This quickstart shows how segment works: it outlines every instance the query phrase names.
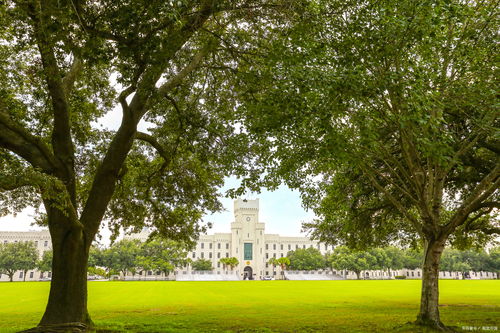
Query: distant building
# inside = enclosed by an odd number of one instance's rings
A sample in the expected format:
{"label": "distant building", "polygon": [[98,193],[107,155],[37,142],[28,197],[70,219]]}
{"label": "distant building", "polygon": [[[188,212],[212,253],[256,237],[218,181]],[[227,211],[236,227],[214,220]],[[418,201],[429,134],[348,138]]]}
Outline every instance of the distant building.
{"label": "distant building", "polygon": [[[198,241],[195,250],[188,255],[193,261],[199,259],[207,259],[211,261],[216,273],[222,271],[222,266],[218,260],[225,257],[236,257],[239,262],[239,266],[235,268],[241,279],[257,279],[273,275],[273,267],[267,264],[270,258],[286,257],[288,252],[300,248],[314,247],[324,254],[329,251],[334,250],[332,246],[319,243],[306,237],[287,237],[276,234],[265,234],[265,223],[259,220],[259,199],[254,200],[238,199],[234,201],[234,220],[231,224],[231,233],[216,233],[212,235],[202,235]],[[137,234],[126,237],[143,241],[147,240],[148,234],[147,230]],[[274,274],[279,270],[275,269]]]}
{"label": "distant building", "polygon": [[[51,238],[48,230],[44,230],[42,231],[30,231],[24,232],[18,231],[14,232],[10,231],[0,231],[0,244],[23,242],[30,241],[34,243],[38,250],[40,258],[46,250],[52,250]],[[31,270],[27,272],[26,281],[37,281],[43,277],[39,271],[35,270]],[[23,281],[24,277],[22,271],[19,271],[14,274],[14,281]],[[7,274],[0,274],[0,281],[9,281]],[[44,275],[50,277],[50,273]]]}

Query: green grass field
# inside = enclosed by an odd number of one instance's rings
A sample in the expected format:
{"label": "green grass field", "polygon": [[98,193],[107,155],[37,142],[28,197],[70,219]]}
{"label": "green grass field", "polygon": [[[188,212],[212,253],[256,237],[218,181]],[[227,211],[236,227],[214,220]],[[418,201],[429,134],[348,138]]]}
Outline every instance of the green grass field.
{"label": "green grass field", "polygon": [[[89,309],[99,332],[330,332],[414,332],[415,328],[397,327],[415,319],[419,303],[420,280],[397,281],[248,281],[226,282],[89,282]],[[495,327],[500,331],[500,280],[461,281],[440,281],[440,298],[442,319],[448,326]],[[42,315],[48,292],[49,284],[45,282],[0,283],[0,332],[13,332],[35,326]]]}

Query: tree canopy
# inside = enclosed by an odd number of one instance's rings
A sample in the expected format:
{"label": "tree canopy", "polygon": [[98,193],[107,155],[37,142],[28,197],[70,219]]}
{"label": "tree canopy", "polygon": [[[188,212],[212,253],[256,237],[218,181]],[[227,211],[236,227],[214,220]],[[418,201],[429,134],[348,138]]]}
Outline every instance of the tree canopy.
{"label": "tree canopy", "polygon": [[[192,242],[205,227],[200,220],[204,213],[222,210],[218,191],[225,175],[242,173],[246,167],[245,158],[248,145],[244,133],[236,130],[234,89],[238,82],[234,77],[239,62],[252,63],[252,55],[264,53],[263,48],[302,6],[302,1],[292,2],[277,0],[240,1],[190,0],[168,1],[71,1],[7,0],[0,7],[0,214],[5,215],[33,205],[40,214],[39,221],[50,228],[53,245],[53,262],[51,290],[46,311],[39,325],[74,323],[80,328],[92,324],[87,309],[86,273],[89,249],[104,219],[108,220],[115,236],[122,227],[140,230],[145,224],[166,238]],[[118,128],[109,130],[98,124],[113,111],[121,119]]]}
{"label": "tree canopy", "polygon": [[305,19],[285,32],[289,39],[274,43],[271,55],[253,69],[241,91],[244,122],[256,144],[255,149],[259,154],[255,164],[264,173],[250,176],[247,183],[275,187],[281,182],[301,190],[304,206],[313,209],[319,219],[304,225],[318,240],[360,248],[378,245],[424,243],[423,280],[422,300],[418,323],[443,328],[438,311],[438,270],[440,256],[447,242],[462,247],[489,241],[500,234],[498,214],[500,175],[498,128],[497,68],[494,57],[498,52],[498,19],[496,3],[451,1],[317,1],[303,14]]}
{"label": "tree canopy", "polygon": [[[310,247],[305,249],[298,249],[291,251],[287,253],[287,257],[289,260],[288,268],[292,270],[315,270],[322,269],[326,267],[325,257],[321,253],[320,251],[315,248]],[[280,265],[278,258],[277,265]]]}
{"label": "tree canopy", "polygon": [[12,243],[0,244],[0,273],[7,274],[11,282],[13,281],[13,277],[16,271],[22,271],[24,281],[26,278],[26,273],[28,270],[35,269],[39,254],[34,242],[16,242]]}

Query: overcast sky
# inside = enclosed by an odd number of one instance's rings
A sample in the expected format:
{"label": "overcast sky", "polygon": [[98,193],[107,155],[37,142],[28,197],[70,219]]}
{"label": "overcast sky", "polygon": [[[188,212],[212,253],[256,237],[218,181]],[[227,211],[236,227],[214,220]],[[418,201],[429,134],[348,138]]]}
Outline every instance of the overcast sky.
{"label": "overcast sky", "polygon": [[[301,231],[302,222],[309,221],[314,217],[313,212],[307,212],[302,209],[300,197],[298,191],[292,191],[284,185],[273,192],[263,190],[260,194],[248,195],[246,199],[254,199],[259,198],[260,207],[259,216],[260,221],[266,223],[266,233],[275,233],[286,236],[295,236],[304,235]],[[32,226],[33,218],[33,209],[27,209],[16,216],[8,216],[0,218],[0,231],[17,231],[40,230],[41,228],[36,226]],[[217,232],[230,232],[230,223],[234,221],[233,203],[232,199],[223,198],[222,202],[226,210],[225,212],[206,216],[202,219],[206,222],[212,222],[214,227],[207,233],[211,234]],[[118,129],[121,119],[121,113],[117,108],[100,119],[95,126],[104,127],[114,130]],[[236,178],[232,177],[226,179],[225,186],[221,189],[221,193],[239,184]],[[139,124],[139,130],[143,131],[147,131],[148,124],[143,122]],[[109,232],[104,229],[100,231],[104,238],[103,241],[106,243],[105,239],[109,237]]]}
{"label": "overcast sky", "polygon": [[[311,220],[314,216],[312,212],[307,212],[302,209],[299,193],[283,186],[272,192],[263,190],[262,193],[246,196],[247,199],[254,199],[259,198],[260,209],[259,214],[259,220],[266,223],[265,227],[266,233],[274,233],[286,236],[295,236],[304,235],[301,231],[302,222]],[[202,219],[206,222],[212,222],[213,226],[208,233],[211,234],[217,232],[225,233],[230,232],[230,223],[234,221],[233,200],[228,198],[223,198],[222,202],[226,210],[225,212],[208,215]],[[33,221],[33,209],[28,209],[15,216],[8,216],[0,218],[0,231],[17,231],[40,230],[40,227],[31,225]],[[238,181],[234,178],[227,178],[222,192],[237,185]],[[106,230],[101,231],[104,238],[102,243],[107,243],[106,239],[108,238],[110,233]]]}

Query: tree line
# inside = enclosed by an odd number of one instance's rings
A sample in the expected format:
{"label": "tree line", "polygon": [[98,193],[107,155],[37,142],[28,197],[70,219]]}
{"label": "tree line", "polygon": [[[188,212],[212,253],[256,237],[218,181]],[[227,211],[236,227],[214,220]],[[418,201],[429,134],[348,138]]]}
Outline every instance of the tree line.
{"label": "tree line", "polygon": [[[179,268],[190,266],[194,271],[210,271],[214,269],[211,260],[205,259],[191,260],[188,256],[189,246],[180,242],[169,240],[159,240],[155,239],[144,243],[138,240],[122,240],[113,244],[107,248],[91,247],[89,255],[88,274],[108,277],[112,275],[127,274],[135,275],[150,271],[167,275]],[[329,269],[329,270],[354,272],[360,280],[362,271],[380,270],[385,271],[390,275],[392,271],[403,269],[416,269],[421,267],[424,253],[420,250],[410,249],[403,249],[393,246],[371,249],[364,251],[354,251],[345,246],[338,246],[332,251],[324,255],[318,250],[314,248],[299,249],[288,252],[287,256],[282,258],[271,258],[266,262],[273,269],[273,275],[276,268],[280,266],[282,273],[285,269],[308,271]],[[40,258],[34,242],[19,242],[0,244],[0,274],[7,274],[11,282],[16,271],[22,271],[24,281],[28,271],[36,269],[41,273],[40,279],[44,273],[51,271],[52,257],[52,250],[45,251]],[[458,272],[480,271],[500,273],[500,246],[487,251],[460,250],[448,248],[443,252],[440,270]],[[223,270],[232,270],[239,265],[238,259],[233,257],[219,259]]]}
{"label": "tree line", "polygon": [[[287,256],[290,262],[288,268],[291,270],[312,270],[329,269],[339,271],[347,271],[354,272],[359,280],[362,271],[379,270],[385,271],[389,274],[393,271],[405,268],[413,270],[421,267],[424,256],[422,250],[410,249],[402,249],[394,246],[390,246],[381,248],[375,248],[364,251],[354,251],[345,246],[338,246],[333,251],[323,255],[316,248],[299,249],[289,252]],[[487,252],[483,251],[465,250],[461,251],[456,249],[448,248],[444,250],[440,267],[440,271],[467,272],[472,271],[497,272],[497,277],[500,270],[500,247],[496,247]]]}

